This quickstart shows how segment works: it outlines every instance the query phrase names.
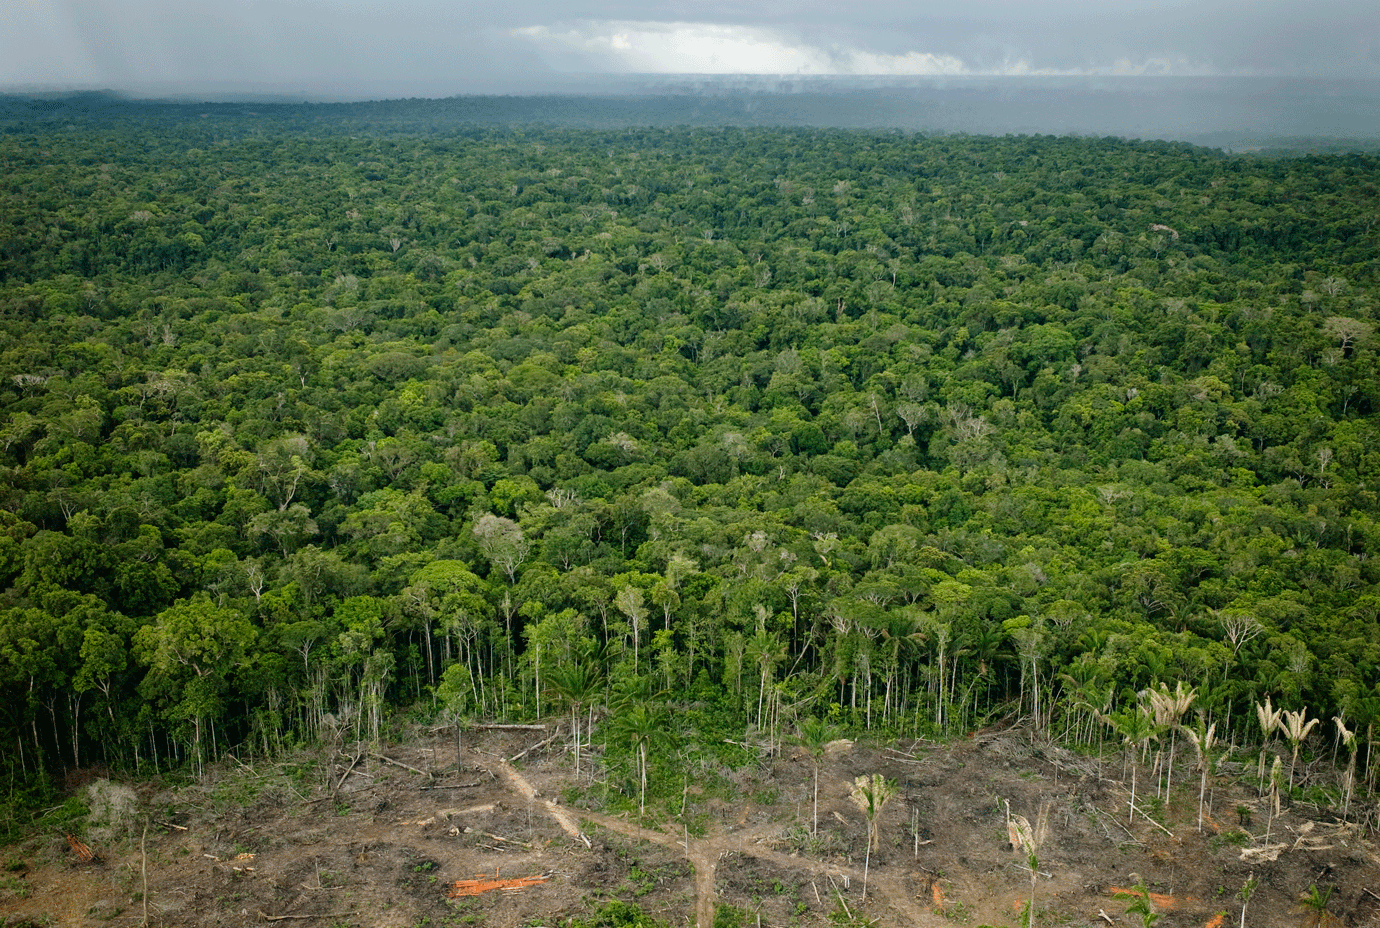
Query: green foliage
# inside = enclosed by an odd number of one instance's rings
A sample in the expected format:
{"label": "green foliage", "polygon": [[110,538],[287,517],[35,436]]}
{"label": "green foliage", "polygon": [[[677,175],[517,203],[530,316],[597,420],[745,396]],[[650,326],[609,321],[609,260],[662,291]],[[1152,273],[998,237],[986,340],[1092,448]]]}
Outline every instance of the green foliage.
{"label": "green foliage", "polygon": [[600,906],[590,918],[584,919],[577,917],[570,919],[565,928],[665,928],[666,922],[647,914],[636,904],[613,900]]}
{"label": "green foliage", "polygon": [[743,928],[751,923],[751,913],[742,908],[728,904],[721,904],[715,907],[713,924],[714,928]]}
{"label": "green foliage", "polygon": [[[1377,260],[1367,221],[1380,207],[1369,155],[1259,160],[1172,144],[1063,138],[946,138],[792,129],[453,130],[408,123],[417,111],[399,104],[408,135],[306,109],[192,120],[140,110],[127,121],[13,121],[0,143],[0,639],[0,764],[22,791],[73,766],[194,771],[232,745],[263,754],[323,737],[378,738],[398,706],[456,721],[568,712],[579,751],[599,753],[638,796],[678,801],[686,772],[747,763],[794,732],[817,761],[816,722],[908,735],[968,732],[1012,708],[1090,750],[1110,717],[1133,753],[1149,744],[1135,693],[1182,680],[1227,740],[1255,736],[1251,708],[1260,701],[1361,727],[1380,718],[1377,571]],[[589,743],[589,721],[608,714],[607,742]]]}
{"label": "green foliage", "polygon": [[1127,913],[1139,916],[1144,928],[1151,928],[1161,918],[1160,913],[1156,912],[1146,885],[1142,879],[1130,890],[1118,891],[1116,896],[1130,900],[1126,908]]}

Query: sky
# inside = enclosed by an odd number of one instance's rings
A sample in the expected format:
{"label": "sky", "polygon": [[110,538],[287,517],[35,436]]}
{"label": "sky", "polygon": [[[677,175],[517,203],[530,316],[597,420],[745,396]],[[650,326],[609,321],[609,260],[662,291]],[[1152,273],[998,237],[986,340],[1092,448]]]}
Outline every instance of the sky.
{"label": "sky", "polygon": [[1266,76],[1380,80],[1380,1],[1364,0],[878,0],[853,5],[835,0],[381,0],[0,0],[0,90],[113,89],[136,93],[279,93],[317,99],[440,97],[469,93],[556,91],[583,86],[591,76],[639,74],[924,75],[1079,75]]}

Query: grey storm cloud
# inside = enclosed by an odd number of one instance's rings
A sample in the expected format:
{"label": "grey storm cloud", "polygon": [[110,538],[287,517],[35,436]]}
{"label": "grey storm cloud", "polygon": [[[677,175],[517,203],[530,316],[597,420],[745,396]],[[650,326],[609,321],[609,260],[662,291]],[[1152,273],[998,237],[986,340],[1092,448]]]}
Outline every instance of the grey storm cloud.
{"label": "grey storm cloud", "polygon": [[1122,74],[1266,75],[1380,79],[1380,5],[1370,0],[1290,0],[1185,2],[1181,0],[1061,0],[957,3],[915,0],[847,5],[834,0],[746,3],[607,0],[480,2],[323,0],[9,0],[0,33],[0,87],[69,86],[258,89],[346,96],[432,96],[506,89],[557,89],[574,73],[702,70],[823,73]]}

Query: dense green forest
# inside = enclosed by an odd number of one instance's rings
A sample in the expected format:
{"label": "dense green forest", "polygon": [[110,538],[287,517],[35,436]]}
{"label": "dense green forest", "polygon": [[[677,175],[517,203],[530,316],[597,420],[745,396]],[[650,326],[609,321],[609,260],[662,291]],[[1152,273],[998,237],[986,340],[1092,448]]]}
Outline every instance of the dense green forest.
{"label": "dense green forest", "polygon": [[[124,123],[5,121],[0,150],[0,756],[11,797],[77,766],[196,771],[224,750],[270,753],[327,736],[377,738],[395,718],[510,719],[606,714],[657,780],[696,751],[730,750],[702,731],[780,739],[809,717],[883,734],[955,734],[1014,717],[1076,745],[1134,736],[1145,690],[1183,683],[1220,739],[1259,743],[1259,702],[1344,722],[1366,773],[1380,705],[1377,311],[1380,160],[1359,154],[1263,161],[1172,143],[779,129],[512,129],[410,125],[397,132],[355,131],[332,110],[313,124],[174,108]],[[1335,740],[1329,720],[1311,736],[1320,754]]]}

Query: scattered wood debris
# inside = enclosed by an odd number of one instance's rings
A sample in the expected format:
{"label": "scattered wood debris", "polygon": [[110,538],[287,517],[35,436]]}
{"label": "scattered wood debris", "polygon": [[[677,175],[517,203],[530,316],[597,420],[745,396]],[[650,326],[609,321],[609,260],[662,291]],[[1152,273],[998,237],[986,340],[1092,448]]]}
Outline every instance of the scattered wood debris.
{"label": "scattered wood debris", "polygon": [[462,880],[455,882],[446,894],[452,898],[476,896],[488,891],[499,890],[510,892],[520,891],[530,886],[541,884],[549,881],[549,875],[544,874],[526,877]]}
{"label": "scattered wood debris", "polygon": [[71,834],[66,834],[65,836],[72,850],[81,862],[86,863],[92,863],[96,861],[97,857],[91,849],[79,839]]}

